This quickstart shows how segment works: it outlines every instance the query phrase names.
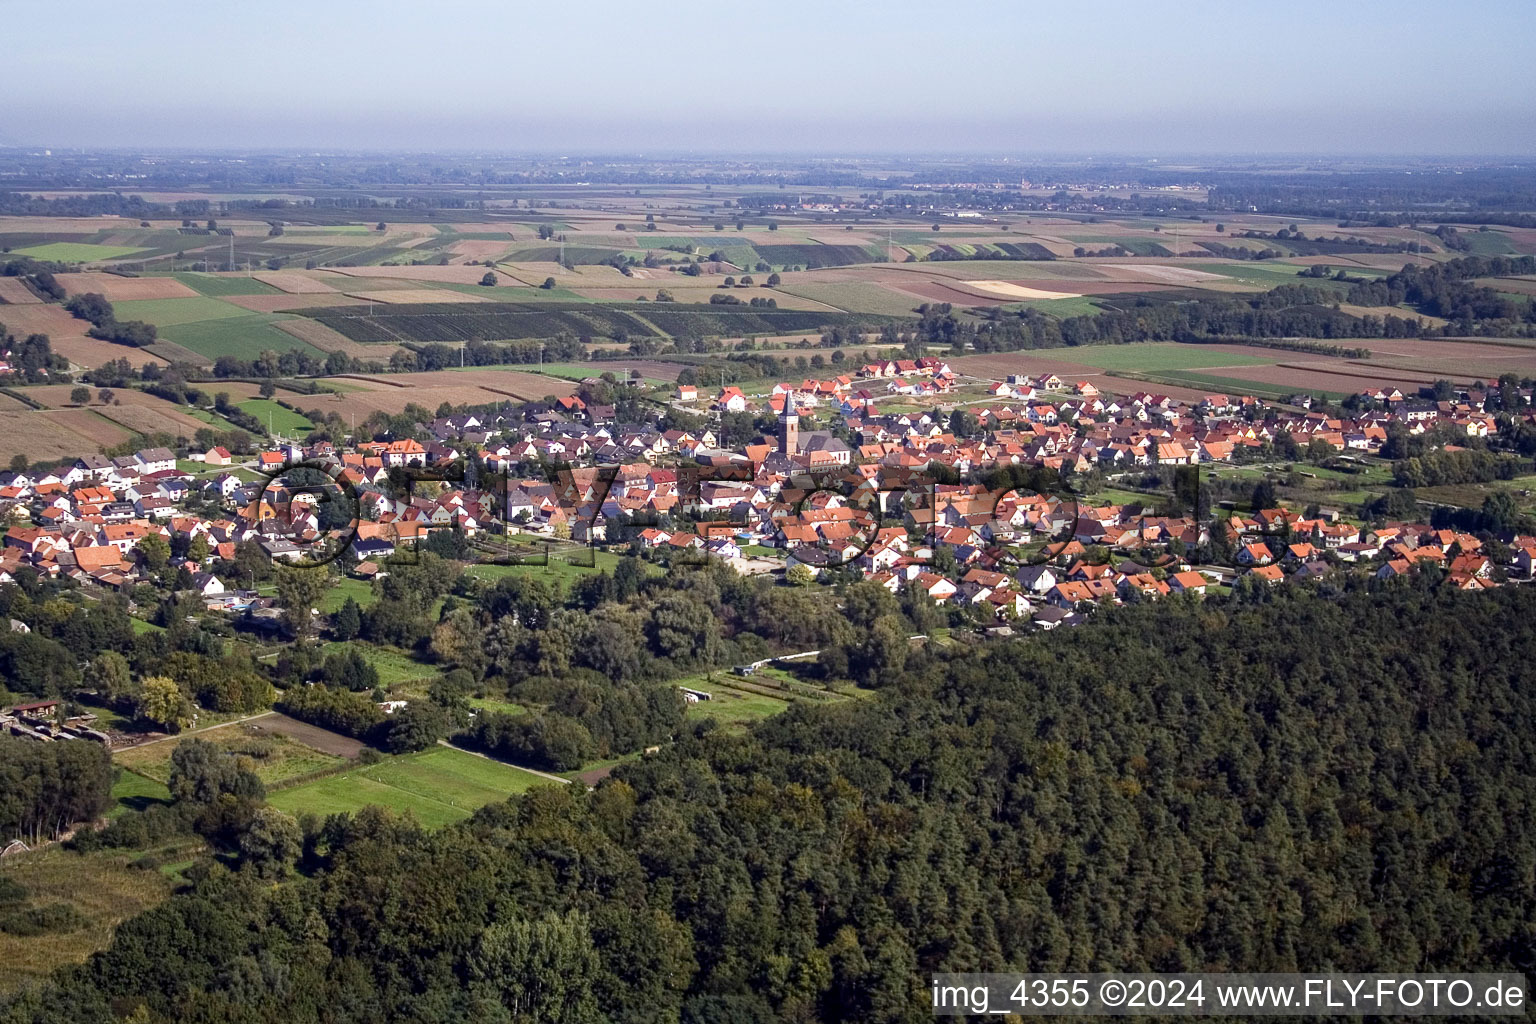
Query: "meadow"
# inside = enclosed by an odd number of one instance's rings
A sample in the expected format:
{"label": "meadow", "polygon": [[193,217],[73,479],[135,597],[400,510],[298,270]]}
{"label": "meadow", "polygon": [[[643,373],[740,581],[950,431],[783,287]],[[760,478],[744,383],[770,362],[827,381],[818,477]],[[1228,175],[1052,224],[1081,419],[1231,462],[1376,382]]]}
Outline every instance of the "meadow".
{"label": "meadow", "polygon": [[272,431],[290,437],[301,436],[314,429],[314,424],[307,418],[271,400],[257,398],[239,402],[237,406],[240,410],[254,416],[264,424],[269,424]]}
{"label": "meadow", "polygon": [[201,273],[180,273],[173,275],[174,279],[188,286],[202,295],[216,298],[230,296],[271,295],[282,294],[278,289],[252,277],[221,275],[213,275]]}
{"label": "meadow", "polygon": [[381,686],[387,687],[437,677],[438,668],[415,660],[404,650],[355,640],[327,642],[322,648],[322,653],[326,655],[350,652],[358,654],[378,671]]}
{"label": "meadow", "polygon": [[278,351],[299,350],[323,359],[325,353],[294,336],[272,326],[287,317],[281,314],[253,314],[242,311],[239,316],[227,316],[173,325],[159,330],[162,338],[201,357],[201,361],[212,362],[226,355],[248,360],[254,359],[264,350]]}
{"label": "meadow", "polygon": [[147,299],[114,302],[117,319],[123,321],[142,320],[163,328],[201,321],[250,316],[249,311],[212,297],[201,296],[188,298]]}
{"label": "meadow", "polygon": [[142,250],[137,246],[115,246],[76,242],[50,242],[14,250],[17,254],[32,257],[36,259],[72,263],[96,262],[130,256]]}
{"label": "meadow", "polygon": [[351,813],[371,804],[411,814],[425,827],[439,827],[464,819],[480,807],[526,791],[535,784],[550,784],[529,772],[455,748],[441,746],[419,753],[386,758],[378,763],[271,793],[267,802],[290,814],[314,813],[322,816],[335,813]]}

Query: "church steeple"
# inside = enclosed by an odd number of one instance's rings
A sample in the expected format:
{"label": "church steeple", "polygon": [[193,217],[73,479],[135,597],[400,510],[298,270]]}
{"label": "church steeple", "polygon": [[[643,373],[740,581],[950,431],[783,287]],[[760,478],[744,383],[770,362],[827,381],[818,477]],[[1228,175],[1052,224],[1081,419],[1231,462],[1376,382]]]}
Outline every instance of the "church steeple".
{"label": "church steeple", "polygon": [[778,443],[780,453],[789,458],[798,454],[799,447],[798,438],[798,416],[795,410],[795,392],[792,390],[784,393],[784,404],[779,419]]}

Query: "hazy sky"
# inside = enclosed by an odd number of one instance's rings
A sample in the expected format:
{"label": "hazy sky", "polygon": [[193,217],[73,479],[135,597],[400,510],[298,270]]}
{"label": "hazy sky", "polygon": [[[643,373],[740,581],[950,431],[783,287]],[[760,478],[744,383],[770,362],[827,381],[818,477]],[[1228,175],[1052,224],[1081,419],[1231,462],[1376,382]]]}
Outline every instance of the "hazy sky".
{"label": "hazy sky", "polygon": [[263,3],[0,0],[0,63],[6,82],[0,143],[56,146],[455,149],[556,152],[703,151],[1087,153],[1266,152],[1536,154],[1536,1],[1240,0],[1124,3],[939,0],[932,2],[650,2],[474,0],[269,0]]}

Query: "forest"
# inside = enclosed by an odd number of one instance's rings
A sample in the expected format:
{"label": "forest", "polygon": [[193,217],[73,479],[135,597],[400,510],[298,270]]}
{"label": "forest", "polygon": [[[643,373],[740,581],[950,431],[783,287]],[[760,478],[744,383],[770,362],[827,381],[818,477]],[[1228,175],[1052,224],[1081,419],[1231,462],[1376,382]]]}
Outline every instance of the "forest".
{"label": "forest", "polygon": [[[1405,582],[1256,591],[1248,601],[1204,604],[1178,599],[1106,610],[1084,627],[988,646],[914,646],[882,669],[873,698],[792,709],[740,733],[693,722],[657,753],[620,768],[597,788],[540,787],[435,833],[380,811],[295,822],[260,805],[260,792],[190,750],[171,785],[221,851],[180,895],[118,928],[110,948],[0,1008],[0,1020],[247,1022],[623,1022],[928,1021],[924,976],[935,970],[1531,971],[1536,965],[1536,737],[1528,727],[1536,710],[1536,591],[1510,587],[1472,595]],[[221,807],[255,807],[239,840],[219,840]]]}

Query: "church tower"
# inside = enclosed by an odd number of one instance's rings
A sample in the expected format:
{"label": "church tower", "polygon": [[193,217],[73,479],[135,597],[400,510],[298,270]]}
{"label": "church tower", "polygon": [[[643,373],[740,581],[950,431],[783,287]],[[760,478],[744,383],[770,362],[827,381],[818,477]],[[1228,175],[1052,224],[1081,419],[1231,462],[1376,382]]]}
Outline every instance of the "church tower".
{"label": "church tower", "polygon": [[799,418],[795,410],[795,396],[793,390],[784,394],[784,406],[779,418],[779,430],[778,434],[779,452],[788,457],[794,457],[799,452],[798,429]]}

